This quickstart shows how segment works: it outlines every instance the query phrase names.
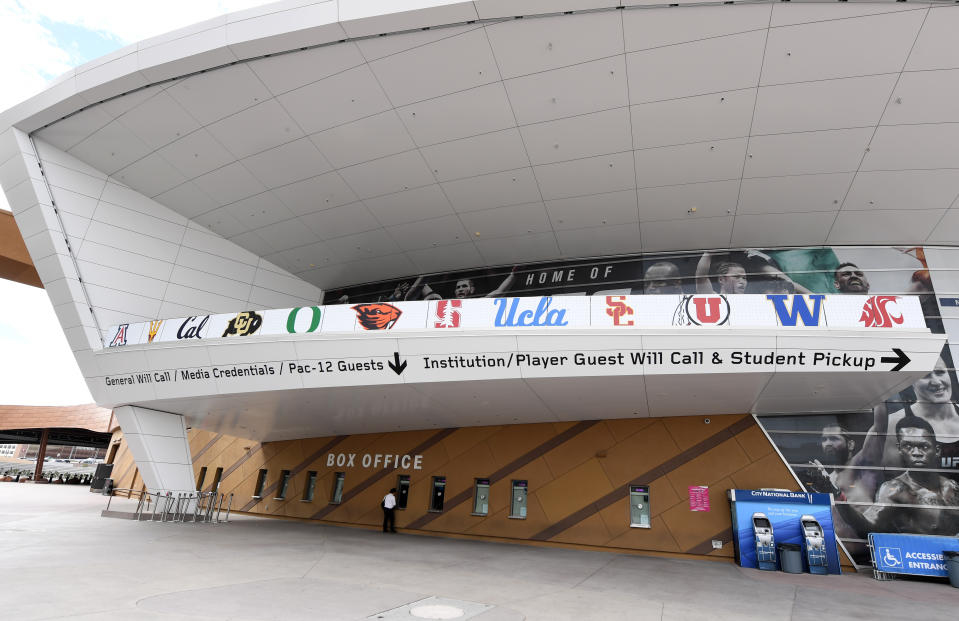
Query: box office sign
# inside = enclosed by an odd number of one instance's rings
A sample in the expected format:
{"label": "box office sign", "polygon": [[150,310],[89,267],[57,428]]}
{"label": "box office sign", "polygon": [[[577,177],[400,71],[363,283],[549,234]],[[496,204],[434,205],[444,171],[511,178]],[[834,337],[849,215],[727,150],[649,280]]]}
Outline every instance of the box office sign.
{"label": "box office sign", "polygon": [[365,453],[328,453],[326,457],[326,466],[330,468],[344,468],[383,469],[422,470],[423,454],[397,454]]}

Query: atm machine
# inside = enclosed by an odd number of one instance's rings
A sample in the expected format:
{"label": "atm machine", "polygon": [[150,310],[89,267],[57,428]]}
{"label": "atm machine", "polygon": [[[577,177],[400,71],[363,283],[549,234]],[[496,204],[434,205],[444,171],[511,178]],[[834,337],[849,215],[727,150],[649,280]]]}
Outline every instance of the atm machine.
{"label": "atm machine", "polygon": [[827,568],[827,557],[824,530],[814,516],[810,515],[803,515],[800,519],[801,528],[806,555],[810,573],[824,575],[828,573]]}
{"label": "atm machine", "polygon": [[777,558],[773,528],[769,519],[764,513],[758,512],[752,514],[752,520],[758,568],[764,570],[777,570]]}

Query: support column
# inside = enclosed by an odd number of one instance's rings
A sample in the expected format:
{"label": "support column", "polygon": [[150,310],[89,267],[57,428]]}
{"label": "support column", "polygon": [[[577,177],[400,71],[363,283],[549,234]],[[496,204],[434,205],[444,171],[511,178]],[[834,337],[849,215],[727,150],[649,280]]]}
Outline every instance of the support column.
{"label": "support column", "polygon": [[49,429],[43,429],[37,454],[37,460],[34,475],[32,479],[33,482],[41,481],[44,462],[49,435]]}
{"label": "support column", "polygon": [[143,481],[150,492],[167,491],[182,492],[195,491],[192,462],[184,419],[181,415],[134,406],[121,406],[113,410]]}

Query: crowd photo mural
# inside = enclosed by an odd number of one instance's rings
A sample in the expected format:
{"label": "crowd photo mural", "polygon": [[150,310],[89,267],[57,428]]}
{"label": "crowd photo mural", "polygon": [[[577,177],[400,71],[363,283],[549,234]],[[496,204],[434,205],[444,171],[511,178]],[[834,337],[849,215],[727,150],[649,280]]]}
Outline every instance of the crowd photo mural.
{"label": "crowd photo mural", "polygon": [[[954,362],[946,345],[933,371],[870,412],[839,412],[760,417],[760,421],[806,491],[832,494],[835,500],[834,521],[838,537],[857,563],[867,563],[866,535],[870,532],[895,532],[956,536],[959,530],[959,392]],[[328,291],[325,304],[342,304],[464,298],[577,295],[738,294],[851,294],[884,296],[919,295],[928,327],[934,332],[944,332],[933,284],[934,277],[921,247],[814,247],[678,253],[521,265],[418,276]]]}

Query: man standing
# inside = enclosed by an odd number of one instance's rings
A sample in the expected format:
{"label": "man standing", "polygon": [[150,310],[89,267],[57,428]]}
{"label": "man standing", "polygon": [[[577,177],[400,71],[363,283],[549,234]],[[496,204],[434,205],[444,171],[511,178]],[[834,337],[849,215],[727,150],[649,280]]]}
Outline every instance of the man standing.
{"label": "man standing", "polygon": [[852,505],[836,505],[847,522],[858,527],[861,532],[893,532],[955,536],[959,531],[959,515],[947,508],[959,505],[959,484],[933,470],[938,467],[940,450],[932,425],[917,416],[908,416],[899,421],[896,426],[899,454],[906,472],[882,484],[876,498],[876,503],[861,513]]}
{"label": "man standing", "polygon": [[870,285],[862,269],[850,262],[840,263],[834,273],[834,285],[839,293],[864,294],[869,294]]}
{"label": "man standing", "polygon": [[682,281],[679,269],[674,263],[667,261],[659,261],[649,266],[644,274],[643,283],[643,293],[647,295],[662,294],[683,294]]}
{"label": "man standing", "polygon": [[396,489],[392,488],[384,497],[381,504],[384,513],[383,526],[383,532],[387,532],[396,533],[395,525]]}

